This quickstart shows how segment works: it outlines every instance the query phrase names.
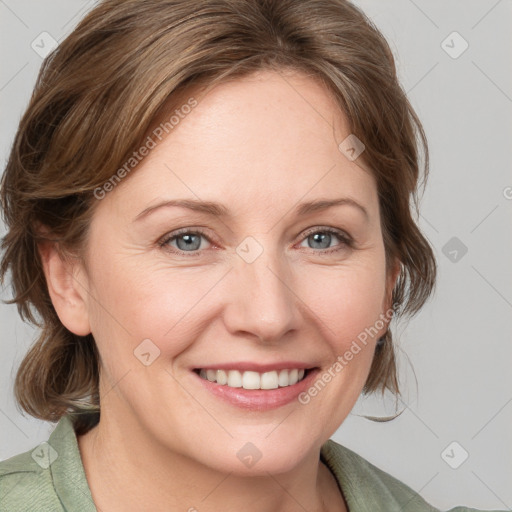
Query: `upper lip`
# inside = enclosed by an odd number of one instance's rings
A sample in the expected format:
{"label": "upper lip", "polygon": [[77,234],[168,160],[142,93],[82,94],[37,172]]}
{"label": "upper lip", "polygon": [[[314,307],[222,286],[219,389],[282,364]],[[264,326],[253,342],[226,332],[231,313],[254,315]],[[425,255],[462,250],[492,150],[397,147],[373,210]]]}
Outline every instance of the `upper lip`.
{"label": "upper lip", "polygon": [[266,364],[262,364],[253,362],[229,362],[217,364],[207,364],[203,366],[194,367],[194,370],[204,369],[219,370],[237,370],[241,372],[250,371],[261,373],[285,369],[313,369],[315,366],[309,363],[293,361],[284,361],[282,362],[278,362]]}

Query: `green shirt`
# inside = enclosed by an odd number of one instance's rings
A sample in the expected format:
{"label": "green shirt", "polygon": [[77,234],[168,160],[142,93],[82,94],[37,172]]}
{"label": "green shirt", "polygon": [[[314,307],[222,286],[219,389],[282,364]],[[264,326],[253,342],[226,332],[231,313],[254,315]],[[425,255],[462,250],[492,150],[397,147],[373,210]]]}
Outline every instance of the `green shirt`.
{"label": "green shirt", "polygon": [[[59,422],[50,437],[48,443],[42,443],[35,449],[0,462],[0,512],[97,512],[86,478],[73,425],[69,416],[64,416]],[[329,439],[321,448],[321,458],[333,473],[345,497],[350,512],[398,511],[403,512],[434,512],[438,510],[427,503],[416,493],[403,483],[373,465],[363,458],[347,448]],[[477,510],[464,507],[456,507],[450,512],[469,512]]]}

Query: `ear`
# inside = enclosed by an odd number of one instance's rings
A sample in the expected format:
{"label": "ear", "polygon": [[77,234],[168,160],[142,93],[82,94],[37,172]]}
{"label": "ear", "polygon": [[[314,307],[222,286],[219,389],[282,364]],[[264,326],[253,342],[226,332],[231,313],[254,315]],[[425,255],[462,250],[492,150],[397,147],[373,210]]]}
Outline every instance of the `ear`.
{"label": "ear", "polygon": [[79,336],[85,336],[91,332],[88,313],[86,284],[81,284],[79,277],[83,281],[84,272],[81,271],[81,266],[78,260],[61,254],[56,243],[48,242],[41,242],[38,247],[49,292],[52,303],[61,322],[68,330]]}
{"label": "ear", "polygon": [[386,280],[386,289],[384,305],[384,311],[388,311],[392,308],[393,304],[393,299],[392,297],[395,286],[401,270],[401,262],[396,257],[392,267],[389,271]]}

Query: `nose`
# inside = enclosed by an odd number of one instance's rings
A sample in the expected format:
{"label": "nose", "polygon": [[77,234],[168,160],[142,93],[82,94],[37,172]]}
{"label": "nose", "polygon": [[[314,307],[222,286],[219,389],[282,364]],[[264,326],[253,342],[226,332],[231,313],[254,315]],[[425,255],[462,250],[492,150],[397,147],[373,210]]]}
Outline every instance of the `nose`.
{"label": "nose", "polygon": [[230,294],[225,312],[224,319],[227,329],[235,336],[246,335],[265,343],[279,343],[287,333],[298,328],[300,315],[300,302],[296,293],[293,289],[292,274],[286,261],[278,253],[265,249],[253,262],[249,263],[242,258],[235,257],[235,267],[230,274]]}

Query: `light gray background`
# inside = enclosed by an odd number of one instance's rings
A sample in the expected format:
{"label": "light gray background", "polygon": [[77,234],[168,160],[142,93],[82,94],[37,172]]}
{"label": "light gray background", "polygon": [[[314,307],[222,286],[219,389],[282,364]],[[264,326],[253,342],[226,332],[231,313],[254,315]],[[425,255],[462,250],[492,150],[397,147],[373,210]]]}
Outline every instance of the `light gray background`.
{"label": "light gray background", "polygon": [[[430,181],[422,202],[420,224],[435,249],[439,265],[439,280],[435,297],[415,319],[400,329],[400,366],[404,400],[398,404],[405,412],[391,423],[372,423],[356,414],[381,414],[392,410],[389,400],[362,400],[333,437],[420,492],[425,499],[441,509],[463,504],[481,508],[512,509],[512,346],[511,225],[512,195],[511,154],[512,132],[512,2],[508,0],[392,0],[358,0],[359,4],[388,38],[395,54],[400,78],[425,127],[430,143],[432,160]],[[60,41],[94,3],[81,0],[0,0],[0,103],[0,157],[3,167],[19,119],[27,104],[42,59],[30,46],[43,31]],[[34,337],[34,331],[19,320],[15,306],[0,305],[1,356],[0,361],[0,460],[27,450],[46,439],[53,426],[22,415],[16,408],[11,391],[15,369]],[[460,462],[464,449],[470,456],[455,470],[444,461]],[[456,30],[469,45],[464,53],[454,58],[464,46],[459,36],[446,37]],[[459,444],[443,458],[441,453],[455,440]],[[445,244],[457,236],[459,247]],[[3,299],[10,297],[9,289],[2,290]],[[463,255],[460,243],[468,249]]]}

